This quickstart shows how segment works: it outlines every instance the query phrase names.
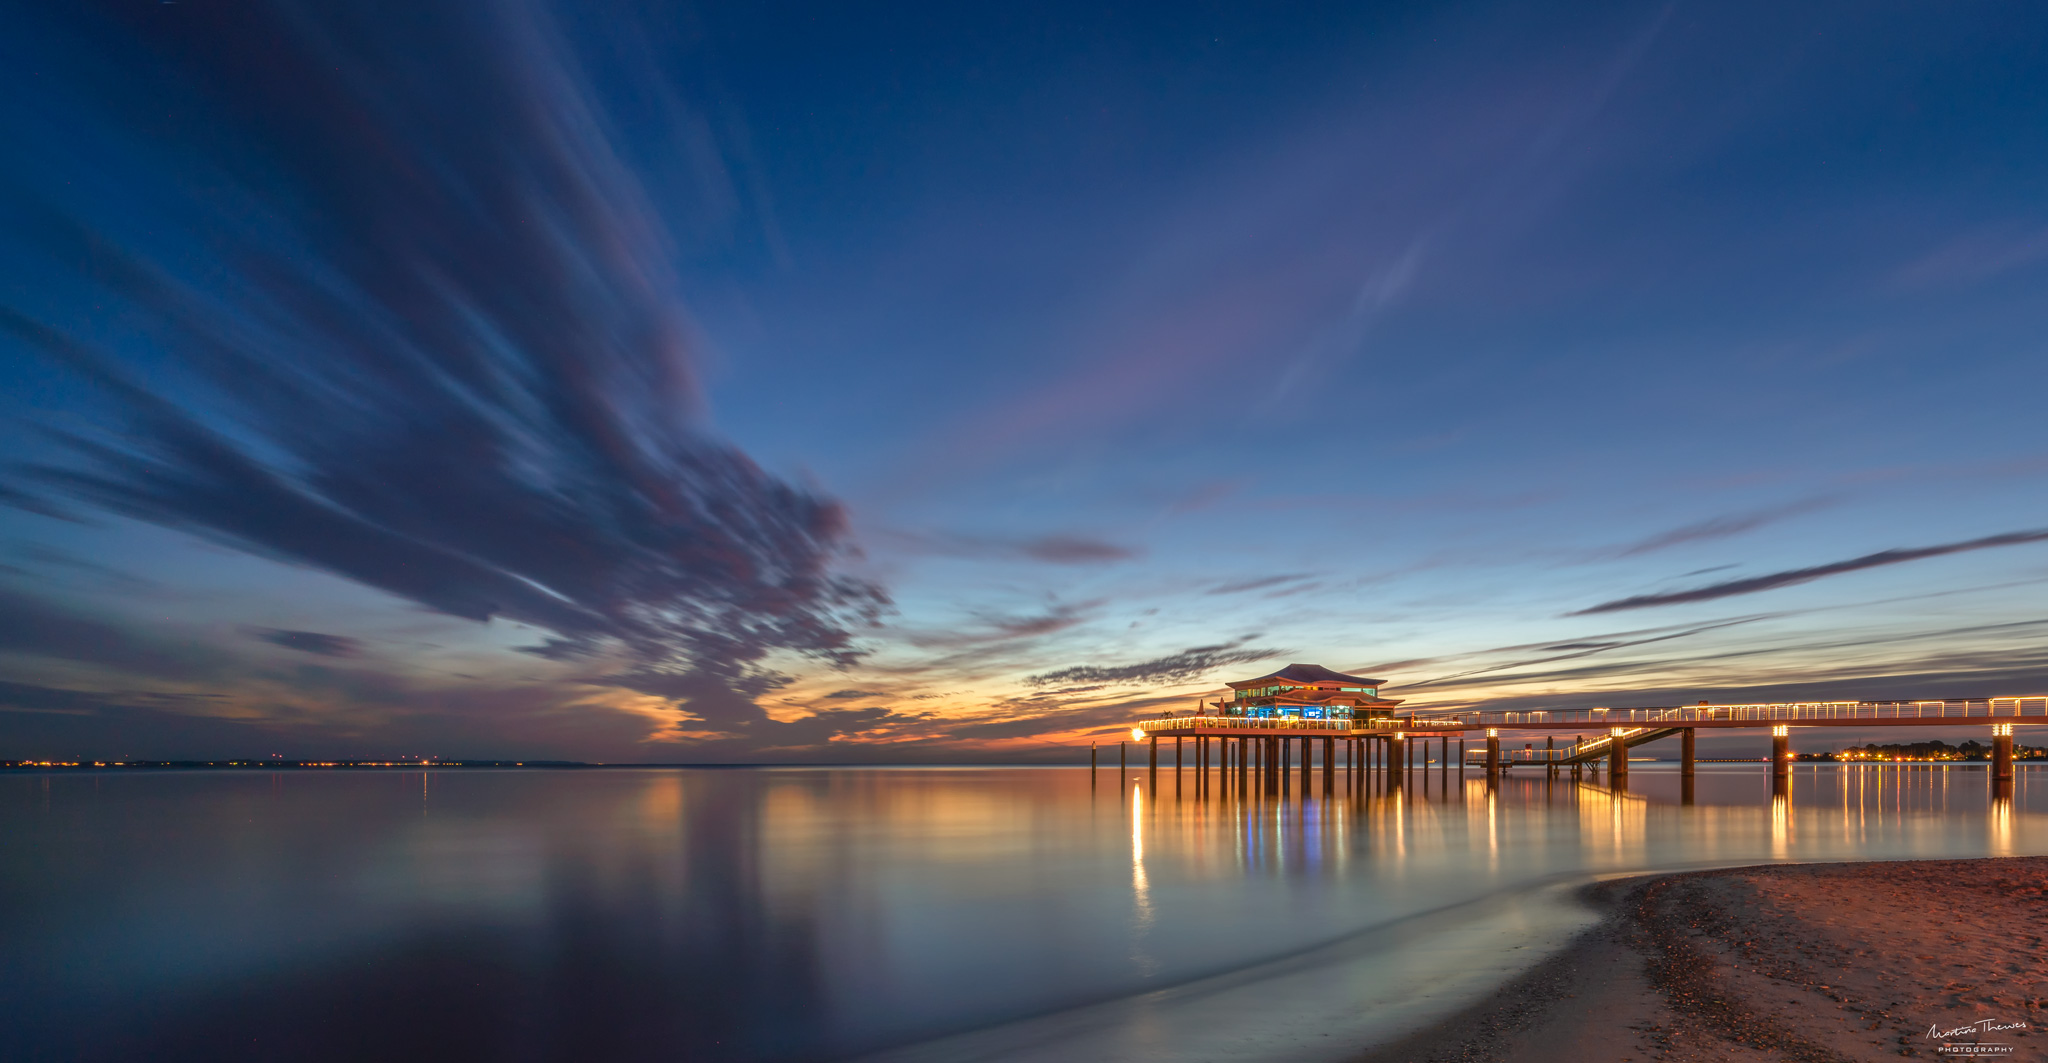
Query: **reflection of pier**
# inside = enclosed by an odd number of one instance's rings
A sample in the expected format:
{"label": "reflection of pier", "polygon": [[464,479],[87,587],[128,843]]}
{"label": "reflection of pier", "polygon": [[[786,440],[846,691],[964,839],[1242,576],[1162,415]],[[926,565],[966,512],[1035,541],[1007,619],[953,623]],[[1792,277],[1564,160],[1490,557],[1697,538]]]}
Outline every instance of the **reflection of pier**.
{"label": "reflection of pier", "polygon": [[[1291,789],[1291,773],[1298,771],[1302,794],[1310,793],[1319,770],[1322,792],[1333,794],[1340,771],[1346,780],[1412,772],[1435,740],[1440,770],[1449,771],[1452,737],[1457,738],[1459,771],[1466,769],[1465,734],[1476,730],[1485,733],[1484,751],[1474,751],[1491,779],[1516,764],[1598,771],[1602,760],[1614,785],[1625,782],[1631,748],[1672,737],[1681,738],[1681,774],[1689,779],[1695,772],[1698,728],[1770,728],[1774,776],[1783,777],[1791,766],[1790,729],[1796,726],[1906,727],[1984,725],[1992,731],[1992,779],[2005,786],[2013,779],[2013,726],[2048,723],[2048,697],[1716,704],[1571,710],[1392,713],[1394,702],[1378,697],[1378,682],[1294,664],[1280,674],[1231,685],[1238,699],[1206,706],[1201,714],[1141,720],[1131,735],[1150,744],[1150,765],[1156,779],[1160,738],[1172,738],[1175,772],[1191,757],[1200,794],[1206,792],[1212,772],[1222,786],[1274,795]],[[1575,732],[1571,743],[1559,746],[1553,733],[1542,749],[1502,750],[1500,732]]]}

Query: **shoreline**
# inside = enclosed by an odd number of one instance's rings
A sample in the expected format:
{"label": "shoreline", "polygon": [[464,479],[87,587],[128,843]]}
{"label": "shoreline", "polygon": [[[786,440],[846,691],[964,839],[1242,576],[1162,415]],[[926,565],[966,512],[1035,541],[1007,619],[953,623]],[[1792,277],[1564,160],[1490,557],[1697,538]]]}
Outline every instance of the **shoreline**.
{"label": "shoreline", "polygon": [[2048,951],[2048,857],[1987,857],[1971,859],[1756,865],[1615,879],[1587,886],[1580,898],[1606,912],[1600,923],[1486,1000],[1427,1029],[1352,1057],[1360,1063],[1565,1063],[1569,1061],[1822,1061],[1912,1058],[2048,1058]]}

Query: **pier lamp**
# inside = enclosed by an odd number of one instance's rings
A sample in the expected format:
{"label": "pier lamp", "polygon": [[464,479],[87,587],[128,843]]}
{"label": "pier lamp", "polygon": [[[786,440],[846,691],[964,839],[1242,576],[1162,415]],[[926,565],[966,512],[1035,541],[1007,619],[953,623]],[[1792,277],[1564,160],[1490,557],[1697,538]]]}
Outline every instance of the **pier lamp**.
{"label": "pier lamp", "polygon": [[1774,725],[1771,731],[1772,737],[1789,737],[1789,725]]}
{"label": "pier lamp", "polygon": [[1993,737],[2011,737],[2013,734],[2013,725],[2009,723],[1993,724]]}
{"label": "pier lamp", "polygon": [[1133,727],[1130,733],[1133,741],[1143,741],[1145,738],[1145,732],[1140,728]]}
{"label": "pier lamp", "polygon": [[1499,734],[1499,728],[1487,728],[1485,733],[1487,738],[1496,738]]}

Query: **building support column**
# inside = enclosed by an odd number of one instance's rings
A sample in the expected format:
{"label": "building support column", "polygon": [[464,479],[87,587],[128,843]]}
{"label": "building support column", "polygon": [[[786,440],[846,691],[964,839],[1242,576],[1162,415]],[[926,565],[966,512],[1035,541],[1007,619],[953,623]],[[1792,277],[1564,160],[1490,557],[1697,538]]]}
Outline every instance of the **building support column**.
{"label": "building support column", "polygon": [[1772,729],[1773,744],[1772,749],[1772,770],[1774,778],[1788,776],[1792,755],[1789,748],[1789,725],[1774,725]]}
{"label": "building support column", "polygon": [[1696,728],[1684,728],[1681,733],[1682,742],[1681,747],[1681,776],[1686,777],[1691,777],[1695,775],[1696,754]]}
{"label": "building support column", "polygon": [[1323,796],[1328,797],[1333,796],[1335,792],[1335,783],[1334,764],[1336,755],[1335,742],[1334,738],[1326,736],[1322,741]]}
{"label": "building support column", "polygon": [[1305,799],[1311,795],[1313,778],[1313,760],[1314,742],[1312,736],[1305,734],[1297,740],[1300,747],[1300,794]]}
{"label": "building support column", "polygon": [[2013,725],[2009,723],[1993,724],[1993,776],[1995,781],[2002,783],[2010,783],[2014,777],[2014,750]]}

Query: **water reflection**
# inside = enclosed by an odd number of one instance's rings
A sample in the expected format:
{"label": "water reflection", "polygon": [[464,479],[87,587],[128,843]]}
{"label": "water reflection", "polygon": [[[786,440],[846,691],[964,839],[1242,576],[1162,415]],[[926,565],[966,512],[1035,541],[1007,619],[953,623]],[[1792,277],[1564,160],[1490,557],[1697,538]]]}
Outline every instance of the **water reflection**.
{"label": "water reflection", "polygon": [[1221,974],[1351,937],[1397,951],[1374,961],[1411,973],[1447,961],[1394,933],[1427,913],[1592,874],[1758,861],[2048,853],[2048,816],[2029,770],[1995,790],[1982,770],[1802,765],[1776,784],[1764,766],[1704,765],[1692,780],[1662,765],[1635,765],[1626,787],[1520,768],[1493,782],[1445,764],[1440,745],[1427,770],[1335,773],[1275,795],[1257,785],[1196,785],[1192,769],[1121,772],[1117,800],[1096,801],[1087,768],[388,773],[15,775],[0,778],[0,984],[9,1003],[10,1051],[32,1059],[219,1058],[813,1059],[838,1057]]}

